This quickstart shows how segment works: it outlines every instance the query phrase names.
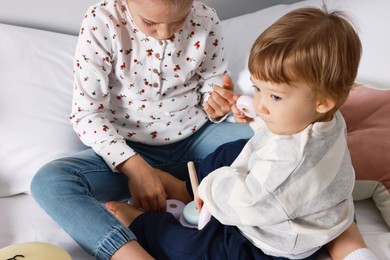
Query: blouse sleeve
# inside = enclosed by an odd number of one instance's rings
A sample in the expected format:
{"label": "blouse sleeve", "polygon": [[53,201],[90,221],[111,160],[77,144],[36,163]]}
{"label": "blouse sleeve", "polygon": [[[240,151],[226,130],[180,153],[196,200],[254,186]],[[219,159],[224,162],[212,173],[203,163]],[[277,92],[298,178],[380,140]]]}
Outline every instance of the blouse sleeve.
{"label": "blouse sleeve", "polygon": [[254,150],[253,145],[253,137],[245,147],[231,167],[223,167],[216,170],[203,179],[198,189],[200,198],[204,201],[204,205],[214,217],[224,224],[238,226],[243,225],[256,226],[267,225],[277,223],[287,219],[282,206],[275,197],[275,193],[281,184],[287,179],[297,166],[299,161],[296,149],[287,144],[283,140],[279,140],[277,144],[266,144],[265,146],[271,145],[284,147],[282,152],[274,152],[269,150],[270,147],[264,147]]}
{"label": "blouse sleeve", "polygon": [[83,143],[90,147],[103,158],[112,169],[128,158],[134,155],[134,151],[126,145],[124,138],[118,134],[115,128],[105,116],[106,112],[109,108],[110,100],[109,88],[110,89],[109,75],[112,69],[112,62],[114,58],[113,46],[113,42],[115,38],[115,27],[108,15],[103,8],[91,7],[87,12],[83,20],[76,49],[74,65],[74,87],[72,105],[72,111],[70,117],[71,122],[75,131],[78,135]]}
{"label": "blouse sleeve", "polygon": [[228,67],[228,62],[226,57],[226,53],[223,42],[223,35],[222,26],[220,21],[214,9],[210,9],[208,12],[208,25],[206,30],[205,55],[202,64],[198,67],[197,73],[201,78],[203,82],[200,92],[202,93],[202,102],[204,102],[208,99],[210,95],[213,90],[214,85],[223,85],[222,76],[227,73]]}

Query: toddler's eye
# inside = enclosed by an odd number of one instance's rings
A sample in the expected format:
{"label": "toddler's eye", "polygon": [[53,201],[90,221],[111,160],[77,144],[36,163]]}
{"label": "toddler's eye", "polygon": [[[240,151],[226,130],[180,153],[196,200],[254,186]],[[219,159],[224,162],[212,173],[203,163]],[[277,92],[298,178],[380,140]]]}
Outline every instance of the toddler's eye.
{"label": "toddler's eye", "polygon": [[275,101],[280,101],[282,98],[278,96],[274,95],[271,95],[271,98]]}
{"label": "toddler's eye", "polygon": [[255,92],[261,92],[260,87],[259,89],[256,85],[252,85],[252,87],[253,87]]}

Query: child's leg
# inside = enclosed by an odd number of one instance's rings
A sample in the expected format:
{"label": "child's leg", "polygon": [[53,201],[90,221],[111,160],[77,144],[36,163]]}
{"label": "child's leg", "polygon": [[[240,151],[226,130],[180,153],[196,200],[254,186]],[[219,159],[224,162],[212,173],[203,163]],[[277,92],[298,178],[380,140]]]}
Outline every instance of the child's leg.
{"label": "child's leg", "polygon": [[[221,145],[213,152],[207,156],[202,161],[199,165],[197,171],[199,182],[211,172],[221,167],[226,166],[230,166],[234,161],[240,153],[245,145],[249,139],[240,139],[235,141],[234,141]],[[193,194],[190,182],[186,183],[188,192],[193,198]]]}
{"label": "child's leg", "polygon": [[[341,260],[350,255],[357,250],[365,248],[364,254],[371,254],[371,257],[367,256],[363,258],[355,257],[349,259],[362,259],[371,260],[376,259],[375,255],[368,249],[366,244],[361,235],[355,222],[353,222],[350,227],[339,236],[335,239],[327,244],[327,248],[333,260]],[[359,253],[360,256],[360,250]]]}
{"label": "child's leg", "polygon": [[[247,141],[246,139],[241,139],[236,141],[235,141],[224,144],[220,146],[212,153],[207,156],[200,164],[197,170],[199,180],[201,180],[211,172],[216,169],[223,166],[229,166],[235,159],[241,151],[245,145]],[[158,171],[158,174],[161,180],[167,194],[168,198],[180,200],[186,204],[191,201],[193,196],[190,182],[186,182],[179,179],[170,174],[163,171]]]}
{"label": "child's leg", "polygon": [[182,226],[171,214],[154,212],[143,213],[126,203],[120,202],[109,202],[106,207],[125,225],[131,223],[129,227],[137,237],[137,241],[154,257],[160,260],[169,259],[248,259],[268,260],[272,259],[250,243],[234,226],[224,226],[214,218],[200,231],[196,229]]}
{"label": "child's leg", "polygon": [[[31,186],[31,191],[34,198],[45,211],[88,253],[98,259],[107,259],[113,256],[113,254],[136,239],[133,233],[121,224],[103,208],[101,207],[100,202],[110,200],[120,200],[129,198],[130,195],[126,177],[122,174],[113,174],[111,169],[107,165],[102,158],[91,149],[88,149],[74,155],[57,159],[48,163],[39,170],[34,177]],[[81,219],[76,216],[83,216]]]}
{"label": "child's leg", "polygon": [[240,139],[235,141],[224,144],[220,146],[212,153],[207,156],[200,164],[197,170],[198,176],[200,180],[207,176],[211,172],[221,167],[226,166],[230,166],[238,156],[249,139]]}
{"label": "child's leg", "polygon": [[168,173],[163,171],[158,170],[157,173],[163,185],[168,198],[169,199],[175,199],[181,201],[186,204],[193,200],[191,196],[187,191],[186,185],[186,181],[183,181]]}
{"label": "child's leg", "polygon": [[194,247],[191,240],[198,230],[184,227],[170,214],[166,214],[154,212],[145,213],[124,202],[117,202],[111,201],[106,204],[107,209],[121,222],[135,232],[138,242],[151,254],[159,259],[182,259],[198,255],[200,251],[198,247]]}

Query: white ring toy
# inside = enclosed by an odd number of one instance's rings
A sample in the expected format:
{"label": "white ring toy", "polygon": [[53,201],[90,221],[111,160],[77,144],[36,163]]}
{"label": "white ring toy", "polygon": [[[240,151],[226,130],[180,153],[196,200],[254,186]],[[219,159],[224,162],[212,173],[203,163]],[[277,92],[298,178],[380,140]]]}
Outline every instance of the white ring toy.
{"label": "white ring toy", "polygon": [[245,95],[241,95],[236,102],[236,105],[238,109],[244,113],[247,117],[254,118],[256,117],[256,112],[253,105],[253,98],[250,96]]}
{"label": "white ring toy", "polygon": [[186,205],[182,202],[178,200],[173,199],[169,199],[166,201],[167,207],[167,212],[171,213],[175,218],[179,220],[185,206]]}

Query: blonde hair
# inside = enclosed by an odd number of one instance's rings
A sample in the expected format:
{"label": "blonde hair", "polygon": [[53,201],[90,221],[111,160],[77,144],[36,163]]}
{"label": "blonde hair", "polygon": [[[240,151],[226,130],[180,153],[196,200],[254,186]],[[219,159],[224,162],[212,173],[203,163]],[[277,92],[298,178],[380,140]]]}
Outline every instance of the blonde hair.
{"label": "blonde hair", "polygon": [[277,83],[290,83],[298,81],[308,84],[314,91],[317,97],[329,97],[335,101],[336,109],[344,103],[354,83],[357,73],[362,50],[360,39],[351,24],[343,13],[339,11],[330,12],[314,8],[301,8],[286,14],[274,23],[259,36],[253,45],[251,50],[248,64],[250,72],[255,79]]}
{"label": "blonde hair", "polygon": [[[173,12],[177,12],[175,11],[180,10],[184,7],[187,7],[188,5],[193,3],[196,0],[152,0],[152,1],[161,3],[167,6]],[[130,0],[133,1],[137,1],[135,0]],[[141,1],[145,1],[143,0],[138,0]]]}

